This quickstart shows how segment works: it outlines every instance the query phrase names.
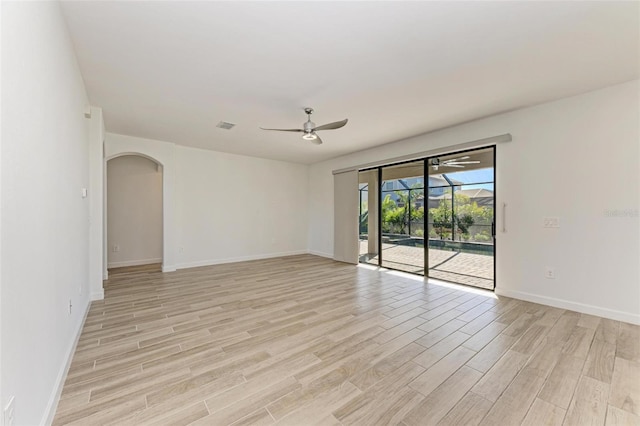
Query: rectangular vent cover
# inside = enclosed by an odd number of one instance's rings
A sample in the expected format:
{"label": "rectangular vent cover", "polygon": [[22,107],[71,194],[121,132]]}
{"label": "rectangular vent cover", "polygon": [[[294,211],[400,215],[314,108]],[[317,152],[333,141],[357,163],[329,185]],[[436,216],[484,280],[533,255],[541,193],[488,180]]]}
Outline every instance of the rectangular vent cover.
{"label": "rectangular vent cover", "polygon": [[228,130],[233,128],[235,125],[235,124],[227,122],[221,121],[215,126],[219,128]]}

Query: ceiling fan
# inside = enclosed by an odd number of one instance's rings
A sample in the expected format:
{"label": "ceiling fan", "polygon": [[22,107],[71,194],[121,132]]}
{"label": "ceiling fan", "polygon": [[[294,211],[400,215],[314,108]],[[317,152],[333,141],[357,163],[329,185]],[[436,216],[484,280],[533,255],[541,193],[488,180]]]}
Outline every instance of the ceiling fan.
{"label": "ceiling fan", "polygon": [[433,169],[437,171],[439,167],[443,167],[464,168],[468,164],[479,164],[481,161],[461,161],[466,160],[470,158],[470,156],[465,156],[463,157],[457,158],[440,161],[440,159],[436,158],[431,159],[431,165]]}
{"label": "ceiling fan", "polygon": [[304,111],[308,116],[308,120],[303,125],[303,129],[279,129],[265,128],[259,127],[263,130],[281,131],[290,132],[300,132],[304,133],[302,138],[318,145],[323,143],[322,139],[317,135],[316,131],[338,129],[345,126],[349,120],[347,119],[315,127],[317,126],[311,121],[310,117],[314,110],[311,108],[305,108]]}

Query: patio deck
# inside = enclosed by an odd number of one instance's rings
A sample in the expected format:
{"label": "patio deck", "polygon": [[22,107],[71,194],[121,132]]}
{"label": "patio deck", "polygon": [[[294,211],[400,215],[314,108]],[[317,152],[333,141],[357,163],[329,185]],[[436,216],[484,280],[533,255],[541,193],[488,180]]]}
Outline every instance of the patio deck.
{"label": "patio deck", "polygon": [[[429,248],[429,261],[432,266],[429,270],[429,277],[456,283],[487,289],[493,289],[494,272],[493,263],[493,256],[443,250]],[[424,275],[424,256],[422,247],[415,247],[385,243],[382,243],[384,265],[390,268],[418,274]],[[365,254],[369,243],[365,240],[360,240],[360,262],[378,265],[378,255],[370,256]]]}

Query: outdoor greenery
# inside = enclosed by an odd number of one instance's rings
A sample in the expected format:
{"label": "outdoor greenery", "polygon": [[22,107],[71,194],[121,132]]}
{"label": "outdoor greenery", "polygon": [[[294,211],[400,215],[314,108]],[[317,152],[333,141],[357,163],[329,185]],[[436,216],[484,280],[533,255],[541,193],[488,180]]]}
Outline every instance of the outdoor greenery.
{"label": "outdoor greenery", "polygon": [[[450,240],[455,232],[455,241],[491,242],[492,239],[490,229],[493,217],[493,208],[486,206],[480,206],[469,197],[463,194],[456,193],[454,197],[455,211],[452,211],[451,199],[441,199],[437,207],[428,209],[429,223],[434,224],[429,231],[429,238],[436,239]],[[400,234],[409,235],[409,229],[413,237],[423,237],[425,233],[424,226],[425,210],[423,206],[417,207],[417,200],[423,199],[424,193],[423,189],[412,189],[411,191],[407,190],[394,191],[395,199],[389,192],[384,198],[381,205],[382,221],[382,232],[386,234]],[[368,224],[367,203],[363,200],[361,209],[363,213],[360,219],[360,233],[367,233]]]}
{"label": "outdoor greenery", "polygon": [[462,194],[455,194],[454,198],[455,210],[455,215],[452,209],[451,200],[442,199],[437,207],[429,209],[429,216],[430,220],[433,224],[433,228],[430,233],[431,238],[438,237],[441,239],[451,239],[454,230],[458,240],[465,241],[489,242],[491,238],[490,232],[485,229],[473,232],[472,225],[481,225],[490,226],[493,216],[493,208],[485,206],[480,206],[475,202],[471,202],[470,197]]}
{"label": "outdoor greenery", "polygon": [[392,199],[391,194],[387,194],[382,203],[382,232],[387,233],[408,234],[409,230],[409,221],[411,221],[411,234],[419,237],[418,232],[423,233],[424,211],[424,207],[417,207],[416,200],[423,195],[423,190],[413,190],[411,191],[394,191],[397,197],[397,202]]}

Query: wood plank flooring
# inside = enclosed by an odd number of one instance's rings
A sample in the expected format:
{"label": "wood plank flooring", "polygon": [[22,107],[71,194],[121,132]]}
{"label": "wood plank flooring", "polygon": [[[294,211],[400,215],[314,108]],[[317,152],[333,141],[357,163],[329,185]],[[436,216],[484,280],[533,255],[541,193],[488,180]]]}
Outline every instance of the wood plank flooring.
{"label": "wood plank flooring", "polygon": [[105,285],[105,300],[92,303],[57,409],[53,425],[134,425],[143,424],[166,425],[477,425],[640,425],[640,327],[633,325],[484,293],[425,283],[420,279],[344,264],[309,255],[188,269],[164,274],[152,269],[119,270]]}

